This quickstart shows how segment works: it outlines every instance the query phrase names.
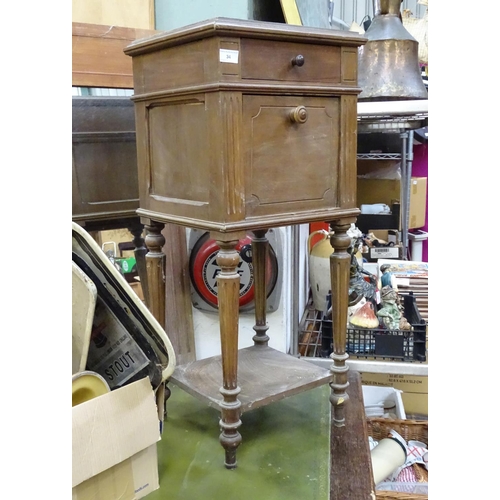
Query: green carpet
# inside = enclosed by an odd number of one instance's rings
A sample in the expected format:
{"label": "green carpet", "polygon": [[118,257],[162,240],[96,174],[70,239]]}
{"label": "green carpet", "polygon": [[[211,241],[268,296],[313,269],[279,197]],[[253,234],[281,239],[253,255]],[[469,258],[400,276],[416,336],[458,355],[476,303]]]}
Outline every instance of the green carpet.
{"label": "green carpet", "polygon": [[158,458],[160,488],[147,496],[149,500],[328,500],[329,496],[330,387],[326,385],[285,399],[243,414],[240,430],[243,440],[237,452],[238,467],[231,471],[224,467],[224,450],[219,442],[219,412],[203,403],[170,382],[171,395],[167,403],[168,415],[161,440],[158,444]]}

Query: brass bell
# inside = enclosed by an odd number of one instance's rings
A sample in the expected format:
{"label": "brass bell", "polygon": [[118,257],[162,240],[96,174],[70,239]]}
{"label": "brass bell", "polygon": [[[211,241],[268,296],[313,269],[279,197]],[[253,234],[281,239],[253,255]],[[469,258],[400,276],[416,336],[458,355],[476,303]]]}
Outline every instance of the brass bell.
{"label": "brass bell", "polygon": [[418,43],[403,25],[400,11],[402,0],[373,0],[374,18],[364,35],[368,39],[367,43],[358,49],[358,83],[362,91],[357,98],[361,101],[377,101],[419,99],[428,99],[428,94],[422,79],[418,56]]}

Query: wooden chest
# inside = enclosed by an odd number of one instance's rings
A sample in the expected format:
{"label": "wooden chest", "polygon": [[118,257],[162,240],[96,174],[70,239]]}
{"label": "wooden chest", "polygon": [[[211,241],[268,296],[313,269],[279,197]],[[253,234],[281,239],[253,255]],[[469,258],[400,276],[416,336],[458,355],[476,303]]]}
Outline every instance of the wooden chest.
{"label": "wooden chest", "polygon": [[292,223],[329,220],[346,215],[357,215],[356,201],[357,93],[357,50],[363,39],[354,33],[262,22],[239,21],[219,18],[133,42],[124,51],[133,58],[133,64],[140,199],[139,215],[159,221],[225,232],[234,230],[275,227]]}

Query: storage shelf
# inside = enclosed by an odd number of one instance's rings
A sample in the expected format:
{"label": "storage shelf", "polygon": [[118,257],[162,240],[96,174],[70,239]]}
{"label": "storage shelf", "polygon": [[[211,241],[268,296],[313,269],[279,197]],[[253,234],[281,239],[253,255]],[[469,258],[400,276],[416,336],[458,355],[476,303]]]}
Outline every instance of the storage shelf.
{"label": "storage shelf", "polygon": [[[332,380],[332,372],[328,369],[312,365],[301,359],[266,346],[257,345],[239,350],[238,355],[238,385],[241,389],[238,399],[241,403],[241,413],[328,383]],[[218,408],[222,398],[219,388],[222,384],[222,368],[221,355],[199,360],[177,367],[170,379],[187,392],[213,407]]]}
{"label": "storage shelf", "polygon": [[361,154],[357,154],[357,159],[376,160],[397,160],[401,159],[401,153],[363,153]]}

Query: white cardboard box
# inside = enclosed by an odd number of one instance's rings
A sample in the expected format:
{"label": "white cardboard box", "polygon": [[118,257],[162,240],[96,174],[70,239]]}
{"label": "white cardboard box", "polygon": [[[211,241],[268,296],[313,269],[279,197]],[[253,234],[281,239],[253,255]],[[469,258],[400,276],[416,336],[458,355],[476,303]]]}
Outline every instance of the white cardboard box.
{"label": "white cardboard box", "polygon": [[406,419],[406,413],[401,395],[402,391],[391,387],[382,387],[363,385],[362,386],[364,406],[374,405],[380,402],[384,402],[384,408],[391,408],[386,411],[389,413],[394,413],[398,419]]}
{"label": "white cardboard box", "polygon": [[78,405],[72,408],[72,500],[134,500],[142,498],[159,487],[157,453],[156,444],[160,439],[160,425],[154,392],[148,377],[145,378]]}

